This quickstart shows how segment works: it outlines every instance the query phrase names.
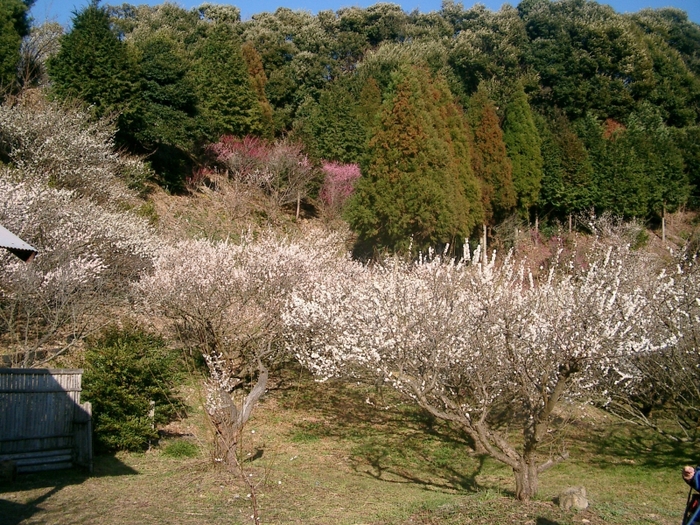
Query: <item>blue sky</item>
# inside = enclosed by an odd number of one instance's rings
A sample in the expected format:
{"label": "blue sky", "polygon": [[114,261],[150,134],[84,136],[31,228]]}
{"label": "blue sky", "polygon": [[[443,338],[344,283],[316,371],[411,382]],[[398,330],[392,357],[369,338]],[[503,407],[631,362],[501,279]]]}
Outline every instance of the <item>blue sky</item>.
{"label": "blue sky", "polygon": [[[344,7],[367,7],[379,2],[366,0],[258,0],[253,2],[247,1],[215,0],[179,0],[174,3],[186,8],[192,8],[206,2],[217,4],[232,4],[240,7],[243,20],[250,18],[254,14],[267,11],[273,12],[279,7],[286,7],[296,10],[306,10],[316,14],[319,10],[337,10]],[[700,0],[611,0],[598,2],[610,4],[617,12],[635,12],[647,7],[657,8],[670,6],[679,8],[687,12],[690,20],[700,24]],[[31,12],[36,22],[57,21],[65,26],[69,25],[72,11],[82,9],[90,0],[37,0]],[[417,9],[423,13],[438,10],[441,5],[441,0],[393,0],[393,3],[398,3],[407,11]],[[497,11],[504,2],[497,0],[480,0],[486,7]],[[162,0],[133,0],[125,2],[137,5],[144,4],[156,5],[162,3]],[[126,0],[103,0],[105,4],[119,5]],[[470,7],[475,3],[470,0],[462,0],[464,7]],[[514,1],[510,4],[517,5],[518,1]]]}

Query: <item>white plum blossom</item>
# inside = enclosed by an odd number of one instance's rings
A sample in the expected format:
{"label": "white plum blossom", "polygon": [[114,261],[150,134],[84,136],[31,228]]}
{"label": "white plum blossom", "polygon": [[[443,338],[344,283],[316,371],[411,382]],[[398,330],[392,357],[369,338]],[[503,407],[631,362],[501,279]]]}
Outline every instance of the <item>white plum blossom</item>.
{"label": "white plum blossom", "polygon": [[0,332],[11,366],[32,366],[41,365],[65,352],[108,319],[106,309],[125,298],[128,282],[136,279],[141,271],[149,265],[159,243],[146,222],[132,213],[108,209],[71,190],[50,187],[40,179],[26,178],[18,169],[0,165],[0,193],[4,198],[0,205],[0,224],[37,248],[39,253],[30,264],[21,263],[7,251],[0,251]]}
{"label": "white plum blossom", "polygon": [[56,188],[72,190],[105,206],[114,207],[125,201],[133,200],[135,192],[128,190],[125,182],[139,184],[150,174],[150,170],[138,159],[115,151],[113,124],[107,121],[93,121],[84,110],[44,100],[41,96],[31,97],[31,92],[13,103],[0,104],[0,149],[12,161],[14,179]]}
{"label": "white plum blossom", "polygon": [[[551,435],[554,407],[565,398],[586,397],[606,377],[629,374],[624,358],[653,350],[660,344],[654,340],[648,293],[640,277],[647,270],[643,259],[626,248],[597,245],[585,265],[558,262],[535,278],[524,262],[515,262],[511,257],[482,263],[478,253],[459,262],[439,257],[410,262],[397,258],[369,267],[347,262],[345,274],[334,274],[312,286],[294,290],[284,314],[288,349],[321,380],[339,376],[383,381],[409,397],[437,417],[458,423],[473,440],[475,447],[514,468],[517,497],[527,499],[537,491],[537,475],[568,455],[563,451],[545,460],[537,456],[538,446]],[[521,425],[524,445],[516,448],[498,428],[507,422]]]}
{"label": "white plum blossom", "polygon": [[[696,257],[682,251],[672,255],[672,264],[655,278],[649,292],[651,316],[655,321],[652,335],[660,343],[658,348],[631,355],[618,364],[618,377],[614,384],[609,384],[605,396],[599,399],[603,407],[628,421],[650,428],[675,441],[694,441],[700,438],[698,423],[700,412],[700,269]],[[616,388],[620,382],[625,388]]]}
{"label": "white plum blossom", "polygon": [[208,414],[217,431],[218,456],[231,466],[236,464],[235,452],[240,433],[267,384],[269,370],[283,358],[281,313],[293,288],[308,288],[325,272],[333,272],[343,258],[340,240],[320,230],[307,232],[303,239],[279,238],[271,233],[244,234],[239,242],[212,242],[204,240],[188,240],[162,249],[154,261],[153,271],[143,277],[135,287],[144,311],[150,315],[162,316],[169,322],[182,342],[192,351],[203,355],[210,371],[206,386]]}

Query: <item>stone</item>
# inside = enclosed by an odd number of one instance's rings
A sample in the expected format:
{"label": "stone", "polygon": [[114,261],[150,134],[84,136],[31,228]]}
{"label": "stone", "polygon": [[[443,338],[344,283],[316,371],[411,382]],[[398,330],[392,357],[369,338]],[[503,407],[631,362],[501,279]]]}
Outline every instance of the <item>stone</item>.
{"label": "stone", "polygon": [[589,507],[585,487],[581,486],[579,487],[570,487],[563,491],[558,497],[558,506],[564,510],[583,510]]}

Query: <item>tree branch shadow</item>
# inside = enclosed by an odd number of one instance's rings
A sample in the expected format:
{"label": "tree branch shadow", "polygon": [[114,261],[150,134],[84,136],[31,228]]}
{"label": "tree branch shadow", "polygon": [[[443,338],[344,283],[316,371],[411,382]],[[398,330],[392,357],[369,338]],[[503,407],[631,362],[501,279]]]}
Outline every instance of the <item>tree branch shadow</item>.
{"label": "tree branch shadow", "polygon": [[536,520],[536,525],[560,525],[559,521],[554,521],[544,517],[538,517]]}
{"label": "tree branch shadow", "polygon": [[[476,478],[481,471],[485,461],[486,456],[479,456],[479,466],[468,474],[447,466],[436,467],[427,472],[423,469],[425,475],[421,476],[409,469],[404,469],[394,465],[384,465],[381,459],[389,459],[389,454],[370,456],[357,456],[351,457],[351,467],[353,471],[361,475],[366,475],[383,482],[401,484],[411,484],[420,485],[428,489],[453,492],[477,492],[487,487],[477,484]],[[367,465],[371,468],[362,468]]]}
{"label": "tree branch shadow", "polygon": [[486,462],[488,456],[476,454],[467,435],[455,426],[435,418],[419,407],[387,389],[383,390],[367,385],[338,381],[329,381],[320,386],[299,374],[295,394],[290,381],[286,385],[290,394],[286,401],[288,408],[297,409],[313,415],[295,423],[291,436],[302,436],[306,439],[323,438],[349,442],[353,445],[349,456],[351,468],[359,475],[369,476],[384,482],[414,484],[433,490],[451,492],[472,493],[491,488],[476,481]]}

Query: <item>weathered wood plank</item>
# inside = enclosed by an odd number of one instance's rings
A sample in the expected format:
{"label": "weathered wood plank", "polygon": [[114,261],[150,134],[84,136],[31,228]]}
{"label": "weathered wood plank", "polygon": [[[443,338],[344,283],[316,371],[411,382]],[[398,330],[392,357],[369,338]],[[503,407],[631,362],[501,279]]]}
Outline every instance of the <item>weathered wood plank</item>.
{"label": "weathered wood plank", "polygon": [[[31,464],[38,469],[53,469],[57,465],[70,464],[74,461],[89,468],[92,462],[91,406],[80,404],[82,370],[30,369],[14,369],[0,368],[0,459],[23,454],[46,458]],[[70,450],[69,455],[56,455],[56,450]],[[46,456],[35,456],[45,452]]]}

